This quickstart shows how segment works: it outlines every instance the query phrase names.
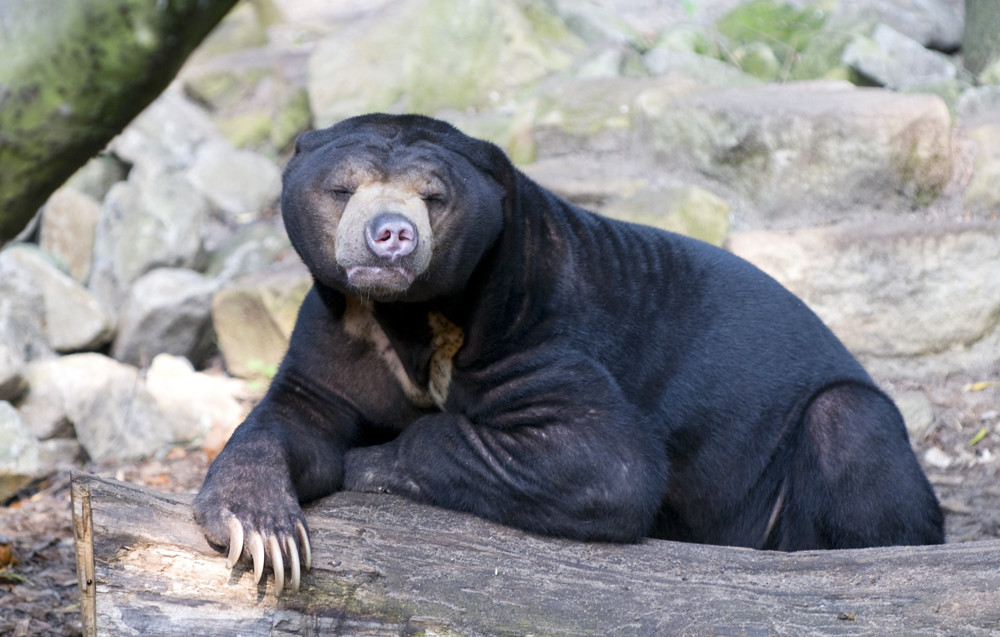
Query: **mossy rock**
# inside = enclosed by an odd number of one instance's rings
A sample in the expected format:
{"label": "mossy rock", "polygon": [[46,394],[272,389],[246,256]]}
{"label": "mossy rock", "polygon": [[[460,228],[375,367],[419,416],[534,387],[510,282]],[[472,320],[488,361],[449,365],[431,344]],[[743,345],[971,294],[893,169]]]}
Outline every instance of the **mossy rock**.
{"label": "mossy rock", "polygon": [[704,27],[687,24],[681,24],[669,27],[662,32],[652,48],[661,48],[669,51],[688,52],[715,57],[719,57],[720,52],[717,34],[710,34]]}
{"label": "mossy rock", "polygon": [[778,43],[785,45],[785,54],[778,48],[775,52],[782,58],[786,58],[788,50],[802,51],[810,41],[815,33],[823,27],[827,15],[819,5],[807,5],[800,9],[789,4],[777,2],[773,0],[756,0],[748,3],[742,4],[717,22],[717,27],[722,34],[738,44],[748,44],[753,42]]}
{"label": "mossy rock", "polygon": [[471,0],[459,3],[442,0],[410,0],[392,5],[376,20],[343,29],[318,45],[309,61],[309,97],[316,125],[322,127],[359,112],[382,110],[434,114],[444,109],[489,108],[505,104],[537,85],[543,77],[567,69],[586,47],[543,3],[530,4],[509,0]]}
{"label": "mossy rock", "polygon": [[[840,54],[851,38],[850,33],[839,29],[825,30],[829,3],[813,3],[800,8],[773,0],[756,0],[739,6],[716,23],[719,33],[731,42],[729,48],[733,53],[720,54],[719,58],[735,62],[747,72],[762,79],[805,79],[834,78],[844,74],[834,72],[841,67]],[[774,71],[774,63],[765,52],[764,48],[770,51],[777,63],[778,71]]]}
{"label": "mossy rock", "polygon": [[252,3],[244,2],[237,4],[202,43],[194,54],[198,58],[206,58],[254,47],[265,45],[268,41],[266,29],[262,23],[259,15]]}
{"label": "mossy rock", "polygon": [[725,200],[698,186],[689,185],[680,187],[662,189],[658,188],[644,189],[638,192],[634,196],[618,200],[599,211],[609,217],[655,227],[696,238],[715,245],[722,245],[728,233],[730,205]]}
{"label": "mossy rock", "polygon": [[218,119],[216,123],[223,135],[235,146],[242,148],[257,148],[269,140],[271,128],[271,116],[269,112],[255,110],[248,112],[235,114],[227,118]]}
{"label": "mossy rock", "polygon": [[771,81],[779,79],[782,75],[783,65],[769,46],[761,42],[753,42],[739,47],[732,52],[732,59],[743,72],[765,81]]}
{"label": "mossy rock", "polygon": [[227,371],[233,376],[265,382],[269,381],[268,372],[277,368],[285,354],[299,308],[312,285],[312,279],[303,265],[297,263],[239,279],[220,291],[213,297],[212,312],[213,324]]}
{"label": "mossy rock", "polygon": [[274,148],[280,151],[290,148],[299,134],[309,129],[311,122],[312,116],[309,104],[308,94],[305,89],[299,89],[290,95],[278,108],[277,112],[273,115],[269,137],[270,142]]}

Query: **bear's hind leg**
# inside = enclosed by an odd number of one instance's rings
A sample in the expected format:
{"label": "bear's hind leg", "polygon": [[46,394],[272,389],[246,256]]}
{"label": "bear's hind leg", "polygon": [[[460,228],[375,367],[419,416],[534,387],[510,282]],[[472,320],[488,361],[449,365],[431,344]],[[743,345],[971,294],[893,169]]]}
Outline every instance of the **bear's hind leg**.
{"label": "bear's hind leg", "polygon": [[872,546],[934,544],[943,542],[943,516],[935,495],[912,450],[902,417],[890,399],[875,387],[849,382],[828,387],[816,396],[805,411],[799,429],[785,486],[787,490],[770,548],[785,550],[853,548]]}

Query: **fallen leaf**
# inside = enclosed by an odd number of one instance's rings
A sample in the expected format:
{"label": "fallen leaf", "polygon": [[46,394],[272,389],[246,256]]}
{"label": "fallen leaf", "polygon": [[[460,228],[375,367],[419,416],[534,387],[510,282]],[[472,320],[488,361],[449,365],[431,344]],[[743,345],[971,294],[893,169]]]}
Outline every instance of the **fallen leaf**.
{"label": "fallen leaf", "polygon": [[13,545],[8,541],[4,541],[4,539],[0,539],[0,570],[12,565],[18,565],[18,560],[13,550]]}
{"label": "fallen leaf", "polygon": [[150,476],[143,481],[148,485],[151,486],[161,486],[169,484],[171,481],[169,476],[165,473],[161,473],[159,474]]}
{"label": "fallen leaf", "polygon": [[0,582],[15,584],[20,584],[27,583],[28,579],[24,576],[12,570],[0,570]]}
{"label": "fallen leaf", "polygon": [[997,385],[997,381],[978,381],[980,382],[971,383],[966,385],[962,388],[963,393],[976,392],[991,388]]}
{"label": "fallen leaf", "polygon": [[968,441],[968,446],[974,446],[985,438],[988,432],[988,427],[984,426]]}

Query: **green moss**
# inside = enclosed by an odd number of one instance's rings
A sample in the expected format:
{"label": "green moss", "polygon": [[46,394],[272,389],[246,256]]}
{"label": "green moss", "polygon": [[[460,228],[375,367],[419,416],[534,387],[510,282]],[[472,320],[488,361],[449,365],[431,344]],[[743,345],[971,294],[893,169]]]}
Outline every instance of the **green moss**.
{"label": "green moss", "polygon": [[666,190],[654,189],[640,191],[633,196],[617,202],[602,212],[614,218],[659,228],[693,237],[720,246],[728,235],[730,206],[727,202],[707,190],[694,186],[685,186]]}
{"label": "green moss", "polygon": [[249,3],[244,2],[237,5],[223,20],[204,41],[199,48],[196,55],[200,57],[209,57],[264,45],[267,41],[267,35],[255,6]]}
{"label": "green moss", "polygon": [[518,5],[527,19],[531,29],[537,36],[555,42],[569,42],[576,39],[564,22],[556,15],[548,10],[547,6],[534,0],[519,0]]}
{"label": "green moss", "polygon": [[308,93],[304,90],[298,90],[290,96],[288,100],[283,104],[273,118],[270,134],[270,141],[274,148],[280,151],[290,148],[297,136],[309,128],[312,116],[309,104]]}
{"label": "green moss", "polygon": [[700,27],[691,25],[675,25],[664,30],[652,48],[661,48],[669,51],[690,52],[714,57],[718,57],[719,51],[717,39],[712,37],[706,30]]}
{"label": "green moss", "polygon": [[825,20],[825,12],[816,5],[808,5],[800,9],[774,0],[756,0],[741,5],[717,22],[718,30],[724,35],[737,43],[745,44],[753,42],[779,43],[794,51],[802,51],[808,43],[814,33],[823,27]]}
{"label": "green moss", "polygon": [[732,59],[743,72],[765,81],[772,81],[780,78],[783,70],[782,65],[770,47],[758,41],[741,46],[732,52]]}
{"label": "green moss", "polygon": [[947,177],[950,173],[950,163],[948,158],[937,155],[928,156],[921,148],[918,141],[912,141],[906,153],[896,162],[896,173],[902,182],[904,191],[910,193],[911,206],[915,209],[925,207],[933,203],[940,195],[947,181]]}
{"label": "green moss", "polygon": [[414,25],[411,29],[415,36],[403,59],[408,109],[431,114],[442,107],[457,108],[488,105],[508,98],[516,91],[530,85],[549,73],[566,68],[573,60],[572,54],[582,50],[582,43],[541,6],[533,6],[526,12],[514,1],[473,0],[457,3],[450,0],[428,0],[415,6]]}
{"label": "green moss", "polygon": [[623,92],[615,89],[623,85],[614,79],[600,79],[587,82],[579,82],[568,85],[568,91],[558,91],[543,98],[539,104],[536,115],[536,121],[544,125],[553,125],[572,135],[590,137],[607,130],[632,128],[631,109],[623,108]]}
{"label": "green moss", "polygon": [[[748,46],[769,48],[782,69],[777,79],[810,79],[836,76],[841,66],[840,55],[852,36],[850,31],[841,25],[836,28],[826,29],[828,2],[812,3],[800,8],[773,0],[756,0],[739,6],[716,23],[720,34],[731,42],[731,49],[739,50]],[[759,65],[751,65],[749,73],[767,79],[768,70],[758,71]],[[719,57],[740,63],[736,56],[720,55]]]}
{"label": "green moss", "polygon": [[238,114],[216,122],[223,135],[237,147],[246,148],[256,148],[269,139],[271,128],[271,118],[270,113],[263,111],[253,111]]}
{"label": "green moss", "polygon": [[844,29],[831,29],[816,37],[811,38],[796,58],[790,69],[789,80],[823,79],[847,79],[848,71],[842,62],[843,51],[853,40],[855,35]]}
{"label": "green moss", "polygon": [[55,12],[49,4],[25,0],[4,0],[5,28],[10,37],[5,40],[0,61],[0,125],[5,141],[0,148],[0,243],[14,235],[34,214],[50,192],[100,149],[168,84],[187,55],[232,5],[232,0],[179,1],[168,3],[151,3],[145,0],[110,0],[106,2],[63,2]]}

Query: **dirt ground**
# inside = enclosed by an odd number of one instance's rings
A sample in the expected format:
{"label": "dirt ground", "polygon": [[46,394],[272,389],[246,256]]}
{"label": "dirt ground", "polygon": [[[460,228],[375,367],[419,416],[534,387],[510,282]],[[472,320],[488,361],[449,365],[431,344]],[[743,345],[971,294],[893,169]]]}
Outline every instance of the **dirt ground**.
{"label": "dirt ground", "polygon": [[[14,637],[79,635],[81,631],[74,553],[68,470],[53,474],[23,490],[15,500],[0,508],[0,634]],[[948,542],[962,542],[1000,538],[1000,381],[1000,368],[989,379],[958,373],[922,388],[931,396],[935,409],[935,421],[928,434],[914,444],[946,512]],[[83,470],[139,484],[164,492],[196,492],[209,465],[203,450],[176,448],[162,458],[121,466],[85,466]],[[929,455],[933,462],[926,462],[928,449],[938,449]]]}

